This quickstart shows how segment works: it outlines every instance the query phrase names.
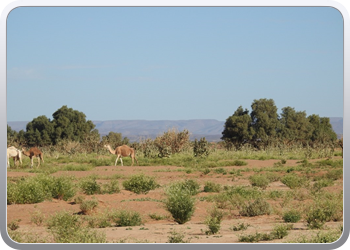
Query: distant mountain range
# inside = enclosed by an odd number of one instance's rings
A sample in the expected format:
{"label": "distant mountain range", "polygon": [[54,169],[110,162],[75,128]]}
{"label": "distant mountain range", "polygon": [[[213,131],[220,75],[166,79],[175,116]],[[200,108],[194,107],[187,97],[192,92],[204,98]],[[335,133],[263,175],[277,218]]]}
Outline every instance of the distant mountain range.
{"label": "distant mountain range", "polygon": [[[212,119],[195,119],[193,120],[152,120],[154,121],[146,120],[121,120],[99,121],[93,121],[101,136],[107,135],[110,132],[122,133],[122,137],[128,137],[132,141],[137,141],[140,139],[151,138],[153,139],[169,129],[176,129],[179,131],[186,129],[191,133],[190,139],[193,140],[196,138],[206,137],[207,141],[220,141],[225,122]],[[330,122],[334,130],[338,136],[338,138],[341,138],[343,133],[343,117],[331,117]],[[8,122],[8,124],[14,131],[26,130],[27,121],[20,121],[16,122]]]}

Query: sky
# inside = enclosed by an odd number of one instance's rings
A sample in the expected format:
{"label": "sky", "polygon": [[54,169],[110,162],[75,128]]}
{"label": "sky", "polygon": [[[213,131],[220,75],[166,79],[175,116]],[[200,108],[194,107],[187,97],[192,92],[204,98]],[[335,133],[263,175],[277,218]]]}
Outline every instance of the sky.
{"label": "sky", "polygon": [[29,121],[43,114],[51,119],[53,113],[64,105],[84,113],[88,120],[170,120],[213,119],[224,121],[240,106],[249,110],[254,100],[264,98],[273,99],[280,114],[283,107],[291,106],[297,111],[305,111],[308,115],[317,114],[323,117],[343,117],[343,20],[340,11],[330,7],[21,7],[11,11],[7,20],[7,121]]}

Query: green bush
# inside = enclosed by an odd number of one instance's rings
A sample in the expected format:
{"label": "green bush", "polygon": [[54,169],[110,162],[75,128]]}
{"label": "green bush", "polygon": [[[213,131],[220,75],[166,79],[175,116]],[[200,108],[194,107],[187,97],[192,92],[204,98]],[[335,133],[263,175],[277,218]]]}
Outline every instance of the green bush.
{"label": "green bush", "polygon": [[75,186],[73,182],[73,178],[64,176],[59,176],[61,177],[56,177],[54,180],[54,184],[53,184],[51,193],[53,198],[62,199],[66,201],[75,196],[76,190]]}
{"label": "green bush", "polygon": [[219,232],[221,226],[221,222],[223,218],[224,214],[224,212],[216,207],[214,207],[209,213],[209,215],[205,221],[205,223],[208,227],[210,229],[206,231],[207,236],[208,235],[215,234]]}
{"label": "green bush", "polygon": [[207,181],[206,183],[205,181],[204,192],[220,192],[221,190],[221,185],[210,181]]}
{"label": "green bush", "polygon": [[122,210],[115,212],[112,216],[113,220],[116,224],[116,226],[122,226],[120,227],[129,226],[138,226],[142,224],[142,220],[141,216],[138,212],[134,211],[130,211]]}
{"label": "green bush", "polygon": [[307,223],[307,226],[311,229],[321,229],[325,223],[327,219],[327,217],[322,208],[318,207],[311,207],[307,213],[305,219]]}
{"label": "green bush", "polygon": [[120,192],[119,183],[117,180],[112,180],[108,183],[103,185],[102,188],[102,193],[107,193],[109,194],[118,193]]}
{"label": "green bush", "polygon": [[245,216],[249,216],[249,217],[267,214],[270,214],[271,212],[271,208],[270,204],[263,199],[262,198],[258,198],[253,202],[249,202],[249,203],[244,205],[239,212],[240,215]]}
{"label": "green bush", "polygon": [[47,223],[49,231],[53,234],[55,242],[60,243],[106,243],[106,237],[104,233],[100,233],[96,231],[93,231],[88,228],[84,227],[82,219],[77,215],[73,215],[66,211],[62,211],[55,214],[50,217]]}
{"label": "green bush", "polygon": [[281,182],[287,186],[292,189],[302,187],[306,185],[307,183],[307,179],[304,177],[300,177],[295,174],[291,173],[293,174],[288,174],[284,176],[281,180]]}
{"label": "green bush", "polygon": [[175,221],[179,223],[179,224],[183,224],[188,221],[189,221],[193,214],[195,209],[195,199],[193,198],[191,193],[189,189],[185,189],[180,185],[177,184],[179,183],[176,183],[172,185],[166,190],[167,197],[165,201],[165,205],[166,209],[170,212]]}
{"label": "green bush", "polygon": [[193,147],[193,152],[195,157],[205,157],[209,155],[209,145],[208,141],[204,138],[200,138],[200,140],[195,139]]}
{"label": "green bush", "polygon": [[143,175],[144,174],[138,174],[140,175],[135,175],[131,176],[129,180],[125,180],[122,184],[126,190],[128,190],[138,194],[142,193],[145,194],[149,192],[151,190],[153,190],[159,187],[160,185],[156,183],[155,178],[156,177],[151,177]]}
{"label": "green bush", "polygon": [[279,224],[281,225],[276,225],[271,233],[272,238],[277,239],[281,239],[288,235],[288,231],[292,229],[292,225],[287,225]]}
{"label": "green bush", "polygon": [[262,188],[262,189],[266,189],[268,185],[270,182],[268,178],[264,175],[259,174],[257,175],[253,175],[249,177],[249,180],[252,186],[256,186]]}
{"label": "green bush", "polygon": [[49,198],[47,193],[45,193],[43,189],[43,185],[34,178],[27,178],[25,179],[20,181],[16,183],[8,182],[7,185],[7,204],[29,204],[38,203],[43,201],[48,198]]}
{"label": "green bush", "polygon": [[300,212],[299,212],[295,210],[290,210],[288,211],[283,214],[283,218],[284,222],[290,223],[294,223],[298,222],[301,218],[301,216]]}
{"label": "green bush", "polygon": [[84,193],[88,195],[98,194],[101,193],[101,186],[96,182],[97,176],[92,175],[81,179],[79,183],[79,185],[83,192]]}
{"label": "green bush", "polygon": [[80,203],[80,208],[83,213],[83,214],[87,214],[93,211],[98,205],[98,201],[95,199],[91,199],[93,200],[86,200],[82,201],[81,205]]}
{"label": "green bush", "polygon": [[169,233],[172,235],[168,236],[168,242],[166,243],[189,243],[189,240],[185,241],[184,239],[185,235],[184,233],[178,232],[174,230],[173,230]]}
{"label": "green bush", "polygon": [[241,223],[239,224],[237,225],[239,226],[234,226],[230,227],[230,230],[234,231],[238,231],[245,230],[251,225],[249,224]]}

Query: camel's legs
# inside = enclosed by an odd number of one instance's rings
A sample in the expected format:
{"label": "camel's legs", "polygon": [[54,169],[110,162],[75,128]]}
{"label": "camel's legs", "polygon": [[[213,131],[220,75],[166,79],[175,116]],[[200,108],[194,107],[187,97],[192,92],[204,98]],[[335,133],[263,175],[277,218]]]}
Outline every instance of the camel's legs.
{"label": "camel's legs", "polygon": [[120,157],[121,162],[121,166],[123,166],[123,164],[122,157]]}
{"label": "camel's legs", "polygon": [[119,158],[119,156],[118,154],[116,161],[115,162],[115,166],[117,166],[117,162]]}
{"label": "camel's legs", "polygon": [[31,169],[33,166],[33,157],[31,157]]}

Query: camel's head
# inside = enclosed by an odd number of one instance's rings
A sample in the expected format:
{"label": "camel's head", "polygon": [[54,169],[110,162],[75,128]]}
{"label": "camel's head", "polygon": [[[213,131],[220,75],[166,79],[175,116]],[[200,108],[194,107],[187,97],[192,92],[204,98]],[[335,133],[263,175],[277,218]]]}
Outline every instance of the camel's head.
{"label": "camel's head", "polygon": [[108,149],[109,147],[110,149],[110,145],[109,144],[105,144],[103,147]]}

